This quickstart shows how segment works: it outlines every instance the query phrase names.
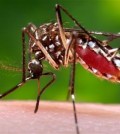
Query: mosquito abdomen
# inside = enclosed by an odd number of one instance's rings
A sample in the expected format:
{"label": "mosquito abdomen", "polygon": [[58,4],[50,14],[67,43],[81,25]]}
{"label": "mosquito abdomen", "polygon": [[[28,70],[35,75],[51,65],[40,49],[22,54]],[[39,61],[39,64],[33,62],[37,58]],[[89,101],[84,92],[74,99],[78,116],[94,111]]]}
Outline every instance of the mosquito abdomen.
{"label": "mosquito abdomen", "polygon": [[[77,44],[77,46],[76,51],[78,55],[82,61],[82,63],[80,60],[80,62],[83,66],[84,67],[91,72],[99,77],[101,77],[114,82],[120,82],[119,78],[120,76],[120,71],[113,62],[112,59],[108,60],[108,58],[104,56],[100,53],[100,49],[99,48],[98,52],[95,52],[95,50],[90,48],[88,45],[86,48],[84,48],[81,46]],[[87,65],[87,69],[86,67]]]}

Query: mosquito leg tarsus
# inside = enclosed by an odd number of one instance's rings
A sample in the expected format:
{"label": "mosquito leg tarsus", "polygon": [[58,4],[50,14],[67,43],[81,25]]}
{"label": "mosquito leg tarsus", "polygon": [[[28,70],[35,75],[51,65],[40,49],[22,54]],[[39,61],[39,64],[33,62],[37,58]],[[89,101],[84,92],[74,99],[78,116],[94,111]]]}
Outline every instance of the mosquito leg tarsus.
{"label": "mosquito leg tarsus", "polygon": [[81,134],[80,133],[78,125],[78,121],[76,108],[75,101],[75,94],[74,96],[75,90],[75,78],[76,64],[76,50],[75,52],[76,48],[76,44],[74,43],[73,47],[74,51],[73,58],[74,56],[73,63],[71,65],[71,71],[70,75],[71,73],[69,84],[69,90],[68,94],[70,92],[73,105],[74,118],[75,120],[76,130],[77,134]]}

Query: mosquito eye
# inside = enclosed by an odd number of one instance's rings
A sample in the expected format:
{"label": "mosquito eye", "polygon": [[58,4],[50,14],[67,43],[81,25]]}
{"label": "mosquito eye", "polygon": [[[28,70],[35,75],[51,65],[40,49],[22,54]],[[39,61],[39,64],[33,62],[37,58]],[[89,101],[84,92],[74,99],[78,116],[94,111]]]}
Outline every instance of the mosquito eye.
{"label": "mosquito eye", "polygon": [[39,61],[34,59],[34,60],[31,61],[28,66],[29,71],[33,79],[40,77],[40,75],[41,75],[43,70],[43,66],[42,65],[40,61],[39,63]]}

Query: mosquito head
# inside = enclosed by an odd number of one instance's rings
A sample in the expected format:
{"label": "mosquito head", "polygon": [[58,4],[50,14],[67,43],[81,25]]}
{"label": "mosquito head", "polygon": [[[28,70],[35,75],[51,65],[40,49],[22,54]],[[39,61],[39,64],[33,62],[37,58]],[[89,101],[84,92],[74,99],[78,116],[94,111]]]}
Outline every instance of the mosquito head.
{"label": "mosquito head", "polygon": [[43,71],[43,67],[41,61],[34,59],[33,60],[29,62],[28,67],[29,72],[33,80],[34,79],[39,78],[41,75]]}

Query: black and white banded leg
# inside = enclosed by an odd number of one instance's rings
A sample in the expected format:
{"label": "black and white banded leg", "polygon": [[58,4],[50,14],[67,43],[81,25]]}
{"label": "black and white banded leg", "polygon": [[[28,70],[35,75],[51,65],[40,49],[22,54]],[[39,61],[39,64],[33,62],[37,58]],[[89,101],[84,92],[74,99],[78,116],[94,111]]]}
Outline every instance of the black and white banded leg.
{"label": "black and white banded leg", "polygon": [[[71,68],[70,79],[69,84],[68,99],[70,94],[71,96],[73,107],[74,116],[76,128],[76,133],[79,134],[80,134],[79,128],[78,125],[78,121],[75,102],[75,97],[74,93],[75,89],[74,91],[75,77],[75,68],[76,58],[76,54],[75,49],[76,51],[76,45],[74,45],[74,40],[71,40],[68,46],[68,44],[67,44],[65,40],[65,36],[64,31],[62,25],[62,19],[60,10],[61,8],[71,19],[71,17],[66,10],[64,11],[64,10],[60,5],[56,5],[56,11],[57,21],[58,23],[61,36],[61,40],[64,40],[62,41],[65,48],[65,61],[67,61],[69,60],[69,52],[71,52],[70,46],[73,45],[73,54],[72,52],[73,58],[73,63],[71,64]],[[67,62],[65,62],[66,65]]]}

